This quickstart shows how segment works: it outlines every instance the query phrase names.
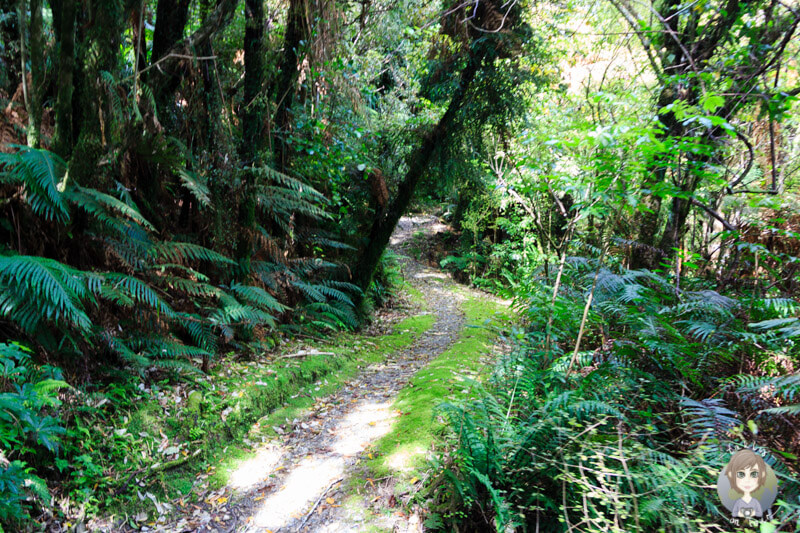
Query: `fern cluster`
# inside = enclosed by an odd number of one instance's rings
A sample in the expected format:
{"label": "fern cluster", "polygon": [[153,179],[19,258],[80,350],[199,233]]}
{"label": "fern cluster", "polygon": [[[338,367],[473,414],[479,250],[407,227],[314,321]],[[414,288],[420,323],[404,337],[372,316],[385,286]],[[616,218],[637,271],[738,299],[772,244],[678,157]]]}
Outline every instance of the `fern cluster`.
{"label": "fern cluster", "polygon": [[[311,232],[312,222],[327,219],[325,197],[302,182],[266,168],[255,169],[261,180],[256,198],[263,225],[257,226],[260,236],[248,276],[242,276],[237,264],[224,253],[225,247],[213,250],[194,241],[157,231],[122,184],[117,183],[109,193],[72,182],[67,164],[51,152],[16,145],[14,154],[0,153],[0,185],[16,191],[13,207],[21,206],[33,225],[52,231],[56,250],[25,245],[30,254],[23,254],[18,243],[7,242],[0,250],[0,325],[7,337],[16,338],[62,361],[84,361],[84,367],[114,366],[143,375],[161,369],[171,372],[196,373],[200,364],[207,372],[211,360],[223,349],[263,348],[272,344],[279,331],[328,330],[358,326],[353,297],[360,289],[333,276],[340,266],[320,258],[289,256],[286,242],[321,249],[342,244],[324,232]],[[36,398],[51,398],[43,388],[61,381],[13,381],[24,373],[3,357],[6,373],[0,392],[0,438],[4,447],[12,450],[9,463],[0,455],[0,484],[3,488],[0,509],[24,519],[30,492],[41,487],[39,505],[48,504],[46,487],[24,461],[40,454],[27,443],[36,441],[51,452],[57,451],[58,420],[54,416],[38,417],[28,411],[39,409]],[[188,171],[180,171],[181,182],[199,205],[210,209],[210,188],[203,178]],[[31,228],[16,228],[18,236]],[[84,248],[76,256],[78,241]]]}
{"label": "fern cluster", "polygon": [[[426,494],[437,513],[432,523],[444,529],[515,531],[712,531],[729,516],[711,487],[733,451],[752,446],[773,466],[782,484],[778,521],[792,522],[800,492],[791,451],[766,446],[757,430],[791,433],[796,421],[800,382],[796,376],[712,378],[735,372],[733,363],[767,345],[779,350],[776,338],[785,342],[785,332],[761,332],[748,326],[748,317],[773,317],[793,308],[793,303],[726,297],[696,281],[676,290],[673,280],[649,271],[629,271],[616,267],[599,269],[594,259],[570,259],[559,296],[551,307],[552,287],[532,285],[520,307],[528,306],[528,332],[511,336],[517,349],[500,361],[478,400],[468,405],[441,405],[455,439],[451,454],[436,465],[438,473]],[[586,298],[598,273],[584,339],[589,339],[572,362],[572,352]],[[756,395],[764,405],[756,412],[751,411]],[[551,314],[550,344],[546,344],[548,320]],[[748,403],[737,403],[736,398],[749,398]]]}
{"label": "fern cluster", "polygon": [[41,450],[50,454],[58,453],[61,446],[60,438],[66,431],[52,410],[60,405],[57,394],[60,389],[69,387],[58,369],[47,366],[37,369],[32,365],[29,348],[15,343],[0,343],[0,516],[3,522],[17,524],[29,517],[34,502],[48,506],[50,497],[45,481],[35,474],[33,468],[25,461],[31,452]]}
{"label": "fern cluster", "polygon": [[[69,223],[76,208],[85,212],[93,222],[93,234],[117,265],[117,270],[104,272],[84,271],[47,257],[19,255],[8,249],[0,257],[0,315],[51,351],[66,345],[79,352],[83,346],[104,347],[136,367],[159,366],[192,368],[185,363],[197,358],[206,360],[214,355],[220,340],[232,341],[237,330],[256,327],[268,332],[277,330],[279,318],[290,310],[278,297],[286,301],[290,292],[305,300],[295,312],[298,323],[308,322],[322,328],[357,326],[351,295],[359,289],[348,283],[332,281],[314,282],[315,274],[337,266],[321,260],[272,260],[257,262],[252,279],[243,283],[229,283],[235,262],[224,255],[192,242],[159,239],[153,228],[121,185],[119,197],[70,183],[66,166],[55,154],[20,146],[15,154],[0,154],[3,180],[23,187],[34,212],[61,224]],[[259,191],[258,202],[265,215],[289,233],[289,221],[295,215],[324,219],[324,197],[298,181],[274,171],[260,169],[273,185]],[[195,196],[203,202],[209,191],[193,176],[184,172],[181,177]],[[110,306],[119,318],[119,326],[100,325],[100,316],[108,312]]]}

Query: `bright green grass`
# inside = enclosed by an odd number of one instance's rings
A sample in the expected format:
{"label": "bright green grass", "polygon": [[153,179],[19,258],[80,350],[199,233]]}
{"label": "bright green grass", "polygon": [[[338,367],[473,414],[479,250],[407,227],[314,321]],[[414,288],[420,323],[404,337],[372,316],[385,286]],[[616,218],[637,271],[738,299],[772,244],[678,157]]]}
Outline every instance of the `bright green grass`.
{"label": "bright green grass", "polygon": [[366,463],[374,479],[390,475],[400,482],[399,488],[404,489],[403,484],[413,478],[425,465],[426,455],[431,446],[443,436],[445,426],[435,418],[435,407],[444,402],[457,402],[467,400],[472,394],[471,380],[480,379],[488,368],[486,358],[491,352],[496,334],[488,325],[501,326],[510,320],[505,307],[492,301],[478,299],[465,293],[466,299],[462,305],[466,326],[452,346],[416,373],[405,388],[400,391],[393,407],[400,412],[391,433],[379,440]]}

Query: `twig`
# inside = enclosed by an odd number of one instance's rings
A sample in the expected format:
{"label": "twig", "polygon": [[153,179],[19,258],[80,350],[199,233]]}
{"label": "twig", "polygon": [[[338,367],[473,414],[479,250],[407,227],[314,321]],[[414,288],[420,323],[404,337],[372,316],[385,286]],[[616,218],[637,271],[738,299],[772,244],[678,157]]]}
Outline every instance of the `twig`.
{"label": "twig", "polygon": [[735,180],[728,185],[727,190],[728,194],[733,193],[732,189],[738,185],[747,175],[750,171],[755,158],[753,146],[743,134],[737,130],[734,130],[735,135],[744,143],[748,150],[749,154],[749,158],[744,170],[741,173]]}
{"label": "twig", "polygon": [[128,486],[133,479],[141,475],[141,479],[145,479],[151,475],[160,471],[167,470],[180,466],[192,459],[202,452],[202,448],[198,448],[191,455],[187,455],[174,460],[165,462],[149,468],[142,468],[132,471],[125,481],[124,481],[114,490],[113,495],[117,496],[123,493],[127,490]]}
{"label": "twig", "polygon": [[322,352],[314,350],[301,350],[293,354],[289,354],[276,358],[276,360],[291,358],[301,357],[309,355],[337,355],[333,352]]}
{"label": "twig", "polygon": [[214,60],[218,57],[214,55],[208,56],[200,56],[175,53],[170,53],[162,57],[152,64],[140,70],[134,74],[120,80],[121,82],[126,81],[132,78],[136,79],[136,77],[156,67],[159,67],[161,63],[173,58],[197,60],[197,61],[204,60]]}
{"label": "twig", "polygon": [[321,501],[334,485],[335,485],[343,480],[343,478],[339,478],[331,483],[322,493],[314,504],[311,509],[302,521],[297,528],[296,531],[300,531],[313,513],[314,511]]}
{"label": "twig", "polygon": [[588,315],[593,299],[598,280],[603,264],[603,262],[610,246],[610,240],[606,240],[602,248],[592,286],[586,301],[578,334],[573,353],[568,367],[566,372],[566,376],[569,376],[571,372],[578,355],[587,320]]}

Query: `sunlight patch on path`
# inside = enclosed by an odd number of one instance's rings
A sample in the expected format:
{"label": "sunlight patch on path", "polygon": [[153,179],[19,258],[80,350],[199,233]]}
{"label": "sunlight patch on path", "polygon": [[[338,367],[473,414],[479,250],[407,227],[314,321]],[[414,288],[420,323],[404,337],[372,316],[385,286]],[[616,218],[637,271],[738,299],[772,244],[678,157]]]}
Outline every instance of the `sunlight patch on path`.
{"label": "sunlight patch on path", "polygon": [[292,520],[301,518],[307,506],[315,501],[328,486],[344,472],[345,462],[344,458],[340,457],[321,458],[317,456],[313,456],[304,460],[292,471],[278,490],[266,498],[260,509],[255,516],[254,521],[255,526],[276,531],[289,524]]}
{"label": "sunlight patch on path", "polygon": [[432,278],[445,280],[449,280],[451,278],[447,274],[439,272],[421,272],[414,275],[413,277],[417,279],[427,279]]}
{"label": "sunlight patch on path", "polygon": [[283,452],[278,448],[274,446],[259,449],[255,456],[243,462],[236,470],[231,473],[228,485],[237,490],[249,490],[264,480],[267,475],[276,467],[282,456]]}
{"label": "sunlight patch on path", "polygon": [[[390,408],[391,402],[362,401],[354,405],[353,409],[331,430],[338,436],[328,449],[328,453],[317,453],[308,455],[292,468],[280,485],[265,498],[253,519],[253,526],[270,530],[277,531],[290,525],[294,520],[301,519],[313,504],[324,495],[323,493],[330,485],[343,476],[348,465],[348,459],[358,455],[370,444],[390,431],[395,414]],[[266,470],[259,470],[248,478],[243,473],[242,478],[260,480],[268,476],[277,462],[277,458]],[[268,465],[272,457],[280,457],[280,450],[273,448],[265,451],[263,465]],[[258,463],[254,462],[248,467],[253,469],[260,468]]]}

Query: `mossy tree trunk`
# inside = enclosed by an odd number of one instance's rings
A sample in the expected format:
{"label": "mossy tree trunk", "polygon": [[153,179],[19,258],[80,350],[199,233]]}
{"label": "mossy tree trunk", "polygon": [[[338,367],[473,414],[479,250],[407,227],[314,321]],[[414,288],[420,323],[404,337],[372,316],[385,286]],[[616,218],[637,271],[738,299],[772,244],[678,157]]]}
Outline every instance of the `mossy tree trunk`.
{"label": "mossy tree trunk", "polygon": [[31,75],[31,86],[29,90],[29,97],[30,103],[28,141],[29,146],[36,148],[40,147],[41,139],[42,102],[44,73],[43,38],[43,27],[42,0],[30,0],[30,53]]}
{"label": "mossy tree trunk", "polygon": [[68,159],[72,152],[73,144],[73,96],[74,88],[73,84],[75,63],[75,34],[76,0],[59,0],[58,15],[53,18],[59,20],[58,43],[58,55],[57,90],[55,106],[55,124],[53,144],[54,151],[64,159]]}
{"label": "mossy tree trunk", "polygon": [[264,84],[264,15],[263,0],[246,0],[245,7],[244,63],[245,67],[243,115],[242,122],[242,137],[239,151],[243,166],[241,198],[239,208],[239,233],[236,252],[241,278],[245,278],[249,273],[255,230],[256,176],[252,169],[258,162],[263,144],[263,122],[264,118],[262,89]]}

